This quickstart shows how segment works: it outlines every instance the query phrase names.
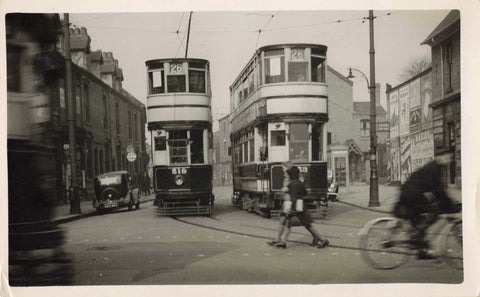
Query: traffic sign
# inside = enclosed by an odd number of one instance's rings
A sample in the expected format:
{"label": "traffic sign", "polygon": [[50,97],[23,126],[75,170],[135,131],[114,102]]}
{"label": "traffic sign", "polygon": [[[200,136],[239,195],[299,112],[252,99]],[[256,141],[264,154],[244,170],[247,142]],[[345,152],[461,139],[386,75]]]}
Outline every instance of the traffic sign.
{"label": "traffic sign", "polygon": [[127,160],[131,162],[134,162],[136,159],[136,154],[133,152],[129,152],[127,155]]}

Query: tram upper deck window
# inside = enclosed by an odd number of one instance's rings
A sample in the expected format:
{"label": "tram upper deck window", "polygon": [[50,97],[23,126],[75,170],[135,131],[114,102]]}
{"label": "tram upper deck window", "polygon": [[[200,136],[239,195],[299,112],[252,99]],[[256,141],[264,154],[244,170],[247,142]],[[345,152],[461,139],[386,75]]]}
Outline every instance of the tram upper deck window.
{"label": "tram upper deck window", "polygon": [[305,52],[305,48],[291,48],[290,60],[288,63],[288,81],[307,81],[307,77],[308,61],[306,61]]}
{"label": "tram upper deck window", "polygon": [[274,50],[266,51],[264,60],[265,68],[265,82],[266,84],[270,83],[274,83],[285,82],[285,58],[283,48],[278,50]]}
{"label": "tram upper deck window", "polygon": [[182,92],[186,92],[186,76],[184,70],[183,64],[181,63],[170,63],[170,68],[169,73],[167,76],[167,92],[170,93]]}
{"label": "tram upper deck window", "polygon": [[148,73],[149,79],[149,94],[157,94],[164,93],[165,91],[164,84],[165,86],[164,79],[164,71],[162,70],[156,70]]}
{"label": "tram upper deck window", "polygon": [[189,92],[192,93],[206,93],[206,85],[205,78],[206,74],[205,71],[197,70],[189,70]]}
{"label": "tram upper deck window", "polygon": [[325,63],[325,58],[323,57],[313,56],[312,54],[311,63],[311,78],[312,82],[326,82],[325,77],[325,72],[326,68]]}

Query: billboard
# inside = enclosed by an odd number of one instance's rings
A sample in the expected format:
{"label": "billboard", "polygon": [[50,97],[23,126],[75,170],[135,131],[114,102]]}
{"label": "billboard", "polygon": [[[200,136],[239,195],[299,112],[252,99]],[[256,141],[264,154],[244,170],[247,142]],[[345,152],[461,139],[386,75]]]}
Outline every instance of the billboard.
{"label": "billboard", "polygon": [[390,134],[392,138],[396,137],[399,135],[399,122],[398,101],[398,91],[396,90],[388,94],[389,100],[389,108],[390,130]]}
{"label": "billboard", "polygon": [[429,106],[432,102],[432,87],[431,72],[421,78],[421,102],[422,126],[422,130],[427,130],[433,128],[432,112],[430,106]]}
{"label": "billboard", "polygon": [[400,166],[399,168],[400,160],[399,158],[400,154],[400,146],[399,137],[395,137],[391,139],[390,146],[390,153],[391,157],[390,162],[390,180],[393,181],[400,181]]}
{"label": "billboard", "polygon": [[400,136],[404,136],[408,135],[409,131],[409,85],[408,85],[399,89],[398,103],[399,121],[399,134]]}
{"label": "billboard", "polygon": [[410,99],[409,106],[410,106],[409,113],[409,129],[410,133],[420,132],[421,128],[422,117],[421,112],[421,107],[420,84],[420,79],[417,79],[410,83],[409,88]]}
{"label": "billboard", "polygon": [[411,160],[411,150],[410,139],[409,135],[404,137],[400,137],[400,160],[401,164],[400,166],[401,178],[401,182],[404,183],[412,173]]}
{"label": "billboard", "polygon": [[412,172],[420,168],[429,162],[434,159],[434,148],[433,141],[432,130],[427,130],[418,133],[412,134],[410,139],[411,145],[411,158]]}

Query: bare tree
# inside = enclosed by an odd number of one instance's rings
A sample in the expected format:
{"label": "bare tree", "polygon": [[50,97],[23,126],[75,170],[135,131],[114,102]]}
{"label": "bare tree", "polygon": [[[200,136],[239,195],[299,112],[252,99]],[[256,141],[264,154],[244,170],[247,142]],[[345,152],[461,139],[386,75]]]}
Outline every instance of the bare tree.
{"label": "bare tree", "polygon": [[430,57],[426,56],[421,57],[413,58],[407,66],[405,67],[400,75],[400,79],[401,81],[405,81],[424,71],[430,67],[431,67],[431,62]]}

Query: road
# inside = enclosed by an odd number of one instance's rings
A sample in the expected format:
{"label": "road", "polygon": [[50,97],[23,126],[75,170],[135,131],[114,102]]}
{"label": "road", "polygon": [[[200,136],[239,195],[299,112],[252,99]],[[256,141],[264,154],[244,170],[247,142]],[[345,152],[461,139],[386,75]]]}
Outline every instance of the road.
{"label": "road", "polygon": [[292,230],[287,249],[280,249],[269,246],[265,243],[276,235],[277,219],[265,219],[230,206],[230,188],[216,188],[215,211],[213,217],[199,216],[188,216],[172,217],[158,216],[152,203],[142,204],[141,209],[129,211],[124,208],[111,213],[85,218],[60,225],[66,232],[66,242],[63,248],[73,260],[73,285],[208,284],[318,284],[369,283],[462,283],[462,272],[438,261],[419,261],[413,258],[405,265],[395,270],[379,271],[370,267],[362,260],[358,246],[358,231],[368,220],[386,215],[338,203],[332,203],[327,219],[316,218],[314,225],[332,244],[322,250],[310,246],[311,236],[303,227],[296,227]]}

